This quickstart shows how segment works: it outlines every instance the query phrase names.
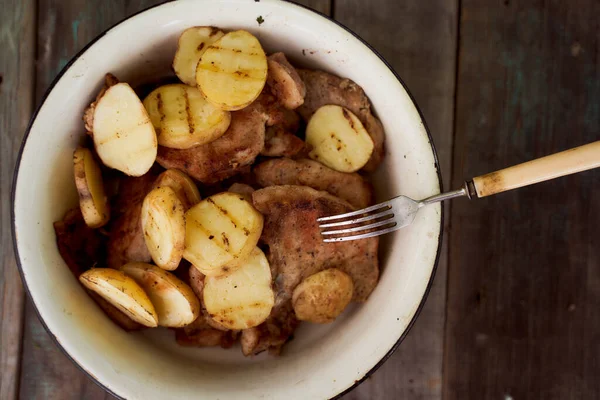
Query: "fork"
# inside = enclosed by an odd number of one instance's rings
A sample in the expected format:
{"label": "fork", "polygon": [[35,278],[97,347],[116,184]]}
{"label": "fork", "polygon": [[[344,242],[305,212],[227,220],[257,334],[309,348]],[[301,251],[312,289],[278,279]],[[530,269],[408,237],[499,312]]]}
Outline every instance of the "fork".
{"label": "fork", "polygon": [[419,210],[428,205],[459,197],[480,198],[545,181],[571,174],[600,167],[600,140],[592,143],[479,176],[465,182],[461,189],[436,195],[417,201],[405,196],[398,196],[388,201],[359,210],[337,215],[322,217],[317,219],[324,242],[347,241],[368,238],[381,235],[398,230],[411,224]]}

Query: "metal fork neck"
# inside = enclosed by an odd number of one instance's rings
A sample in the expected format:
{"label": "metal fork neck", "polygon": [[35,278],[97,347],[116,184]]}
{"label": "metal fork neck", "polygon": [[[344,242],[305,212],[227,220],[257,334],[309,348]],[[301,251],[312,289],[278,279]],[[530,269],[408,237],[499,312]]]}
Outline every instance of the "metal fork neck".
{"label": "metal fork neck", "polygon": [[467,190],[463,187],[461,189],[435,195],[422,200],[418,204],[419,208],[427,205],[459,197],[468,196]]}

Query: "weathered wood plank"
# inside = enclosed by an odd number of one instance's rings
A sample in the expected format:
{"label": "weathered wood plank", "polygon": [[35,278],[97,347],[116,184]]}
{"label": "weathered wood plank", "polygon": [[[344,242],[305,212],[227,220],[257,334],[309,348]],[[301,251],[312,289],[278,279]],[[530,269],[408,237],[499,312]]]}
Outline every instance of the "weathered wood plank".
{"label": "weathered wood plank", "polygon": [[[38,2],[39,6],[38,17],[38,48],[36,98],[38,102],[54,78],[75,53],[101,32],[127,16],[159,2],[154,0],[140,0],[124,2],[118,0],[106,1],[84,1],[72,0],[59,2],[43,0]],[[20,397],[26,399],[105,399],[112,398],[80,371],[57,347],[39,322],[32,305],[28,301],[25,318]]]}
{"label": "weathered wood plank", "polygon": [[[470,398],[483,399],[591,399],[600,397],[600,313],[600,227],[597,207],[600,202],[600,169],[479,200],[453,202],[452,209],[445,362],[444,397],[449,400]],[[600,3],[594,0],[516,2],[507,0],[494,2],[462,0],[453,182],[457,186],[463,179],[600,139]]]}
{"label": "weathered wood plank", "polygon": [[13,170],[22,136],[32,112],[34,87],[35,27],[35,0],[24,1],[10,0],[2,4],[3,11],[0,15],[0,261],[0,399],[16,399],[18,395],[21,348],[21,340],[24,311],[24,294],[14,257],[10,227],[10,198]]}
{"label": "weathered wood plank", "polygon": [[[425,2],[417,0],[396,1],[380,0],[366,2],[358,0],[335,1],[334,16],[374,46],[392,65],[409,87],[424,114],[438,152],[443,179],[447,187],[450,179],[456,50],[457,5],[456,0],[438,0]],[[444,241],[441,257],[434,285],[418,320],[405,340],[392,357],[368,380],[348,395],[347,399],[385,399],[390,398],[435,399],[441,398],[446,285],[447,241]]]}
{"label": "weathered wood plank", "polygon": [[331,16],[331,5],[334,0],[294,0],[296,3],[304,5],[320,12],[326,15]]}

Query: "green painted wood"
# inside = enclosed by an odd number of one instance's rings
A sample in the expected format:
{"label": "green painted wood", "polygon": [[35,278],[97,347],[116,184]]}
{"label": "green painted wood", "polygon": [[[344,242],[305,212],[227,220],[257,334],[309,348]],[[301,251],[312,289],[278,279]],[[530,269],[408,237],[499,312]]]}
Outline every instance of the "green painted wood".
{"label": "green painted wood", "polygon": [[14,257],[12,239],[10,231],[10,198],[13,170],[22,136],[32,112],[34,87],[35,27],[35,2],[31,0],[24,1],[11,0],[3,2],[0,17],[0,399],[16,399],[18,395],[22,331],[24,311],[24,294]]}
{"label": "green painted wood", "polygon": [[[599,239],[600,170],[594,170],[479,200],[452,202],[444,388],[445,399],[600,399],[600,248]],[[600,2],[589,0],[516,2],[508,0],[492,2],[462,0],[453,182],[455,186],[474,176],[600,139]]]}
{"label": "green painted wood", "polygon": [[[445,186],[449,186],[452,156],[457,24],[457,0],[433,0],[429,1],[409,0],[400,1],[374,0],[368,2],[359,0],[339,0],[335,2],[334,16],[376,48],[391,64],[408,86],[423,113],[435,143]],[[392,357],[370,378],[347,396],[348,399],[388,399],[395,398],[418,399],[441,399],[446,290],[447,238],[443,244],[435,281],[424,308],[411,331]],[[448,226],[449,205],[445,206],[447,232]]]}

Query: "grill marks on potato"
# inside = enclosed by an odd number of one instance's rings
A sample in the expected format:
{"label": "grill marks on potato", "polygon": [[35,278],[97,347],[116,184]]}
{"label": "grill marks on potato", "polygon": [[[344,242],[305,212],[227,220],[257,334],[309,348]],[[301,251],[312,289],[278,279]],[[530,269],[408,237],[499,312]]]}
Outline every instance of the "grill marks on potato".
{"label": "grill marks on potato", "polygon": [[266,82],[267,76],[267,58],[257,38],[245,31],[234,31],[226,34],[205,50],[198,64],[196,72],[196,82],[199,88],[210,102],[225,110],[236,110],[245,107],[258,97]]}
{"label": "grill marks on potato", "polygon": [[263,222],[261,214],[257,212],[249,202],[235,193],[224,192],[207,198],[189,210],[186,215],[186,232],[184,257],[203,273],[207,275],[219,275],[236,269],[251,252],[261,234]]}
{"label": "grill marks on potato", "polygon": [[308,157],[319,161],[335,170],[342,172],[354,172],[362,168],[369,160],[374,149],[373,141],[357,116],[347,109],[336,105],[327,105],[318,109],[309,120],[306,131],[306,142],[313,147]]}
{"label": "grill marks on potato", "polygon": [[225,33],[215,27],[193,27],[184,31],[181,35],[178,42],[178,46],[173,63],[173,68],[176,74],[181,81],[186,84],[192,86],[196,86],[196,69],[199,61],[202,55],[210,45],[222,37]]}
{"label": "grill marks on potato", "polygon": [[158,143],[163,146],[180,149],[185,149],[208,143],[217,139],[225,133],[231,121],[231,117],[228,112],[220,110],[206,101],[199,90],[182,84],[172,84],[159,87],[149,94],[144,100],[144,104],[149,114],[155,129],[160,132]]}

